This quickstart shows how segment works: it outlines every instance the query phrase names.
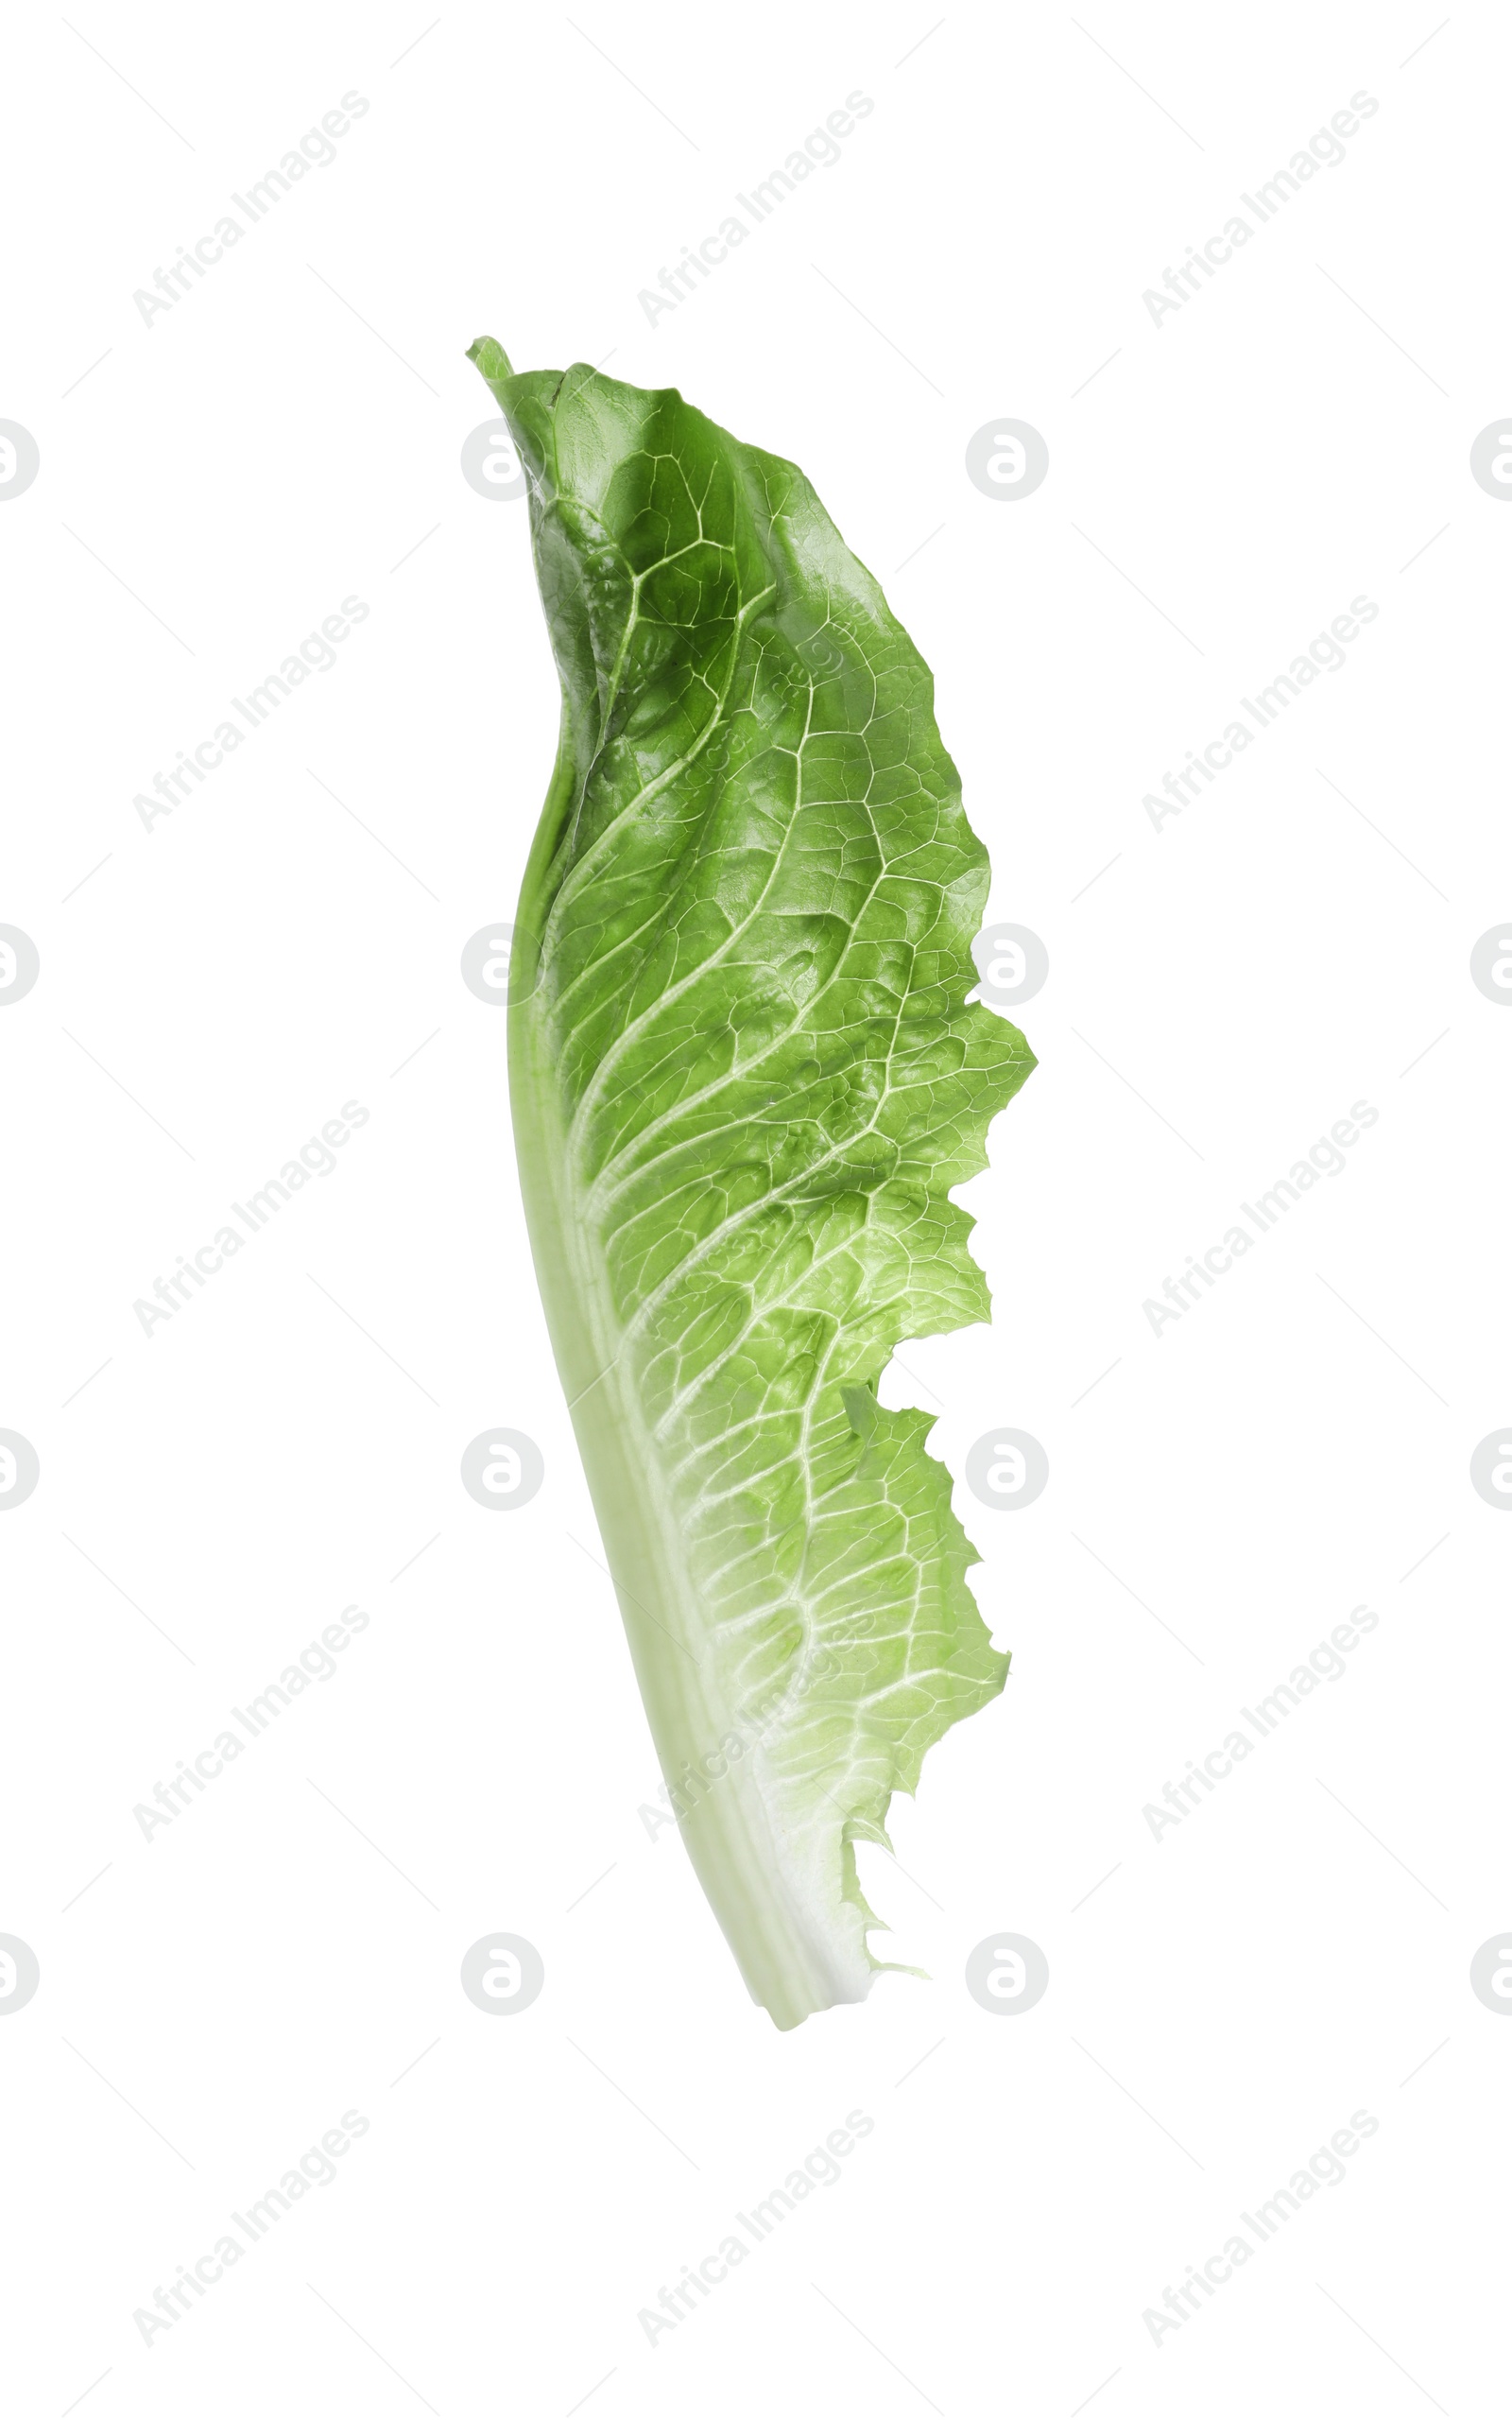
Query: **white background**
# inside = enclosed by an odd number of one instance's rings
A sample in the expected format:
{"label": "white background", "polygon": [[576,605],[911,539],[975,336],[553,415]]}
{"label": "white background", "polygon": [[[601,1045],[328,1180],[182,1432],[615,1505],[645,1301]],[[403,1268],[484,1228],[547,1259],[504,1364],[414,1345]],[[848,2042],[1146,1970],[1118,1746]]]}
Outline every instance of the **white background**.
{"label": "white background", "polygon": [[[41,1958],[40,1992],[3,2017],[8,2423],[18,2429],[577,2427],[1169,2428],[1501,2424],[1510,2020],[1475,2000],[1469,1958],[1508,1924],[1505,1568],[1511,1520],[1471,1490],[1470,1449],[1508,1419],[1504,1117],[1510,1014],[1471,985],[1470,946],[1511,911],[1504,715],[1510,513],[1470,480],[1469,444],[1508,403],[1503,128],[1512,29],[1494,7],[1106,8],[619,8],[579,17],[461,6],[103,9],[12,18],[4,103],[9,287],[0,411],[37,438],[39,478],[1,507],[8,835],[1,915],[37,941],[42,978],[1,1016],[9,1183],[3,1422],[39,1450],[37,1492],[4,1514],[4,1929]],[[1047,941],[1051,978],[1020,1017],[1041,1061],[968,1192],[995,1325],[913,1349],[885,1394],[936,1407],[987,1620],[1015,1654],[1006,1696],[947,1738],[862,1871],[906,1975],[782,2037],[749,2002],[675,1836],[641,1823],[658,1777],[542,1324],[513,1178],[501,1017],[462,986],[462,943],[509,914],[553,753],[557,698],[520,505],[476,496],[458,455],[492,405],[462,350],[487,329],[523,368],[599,359],[799,461],[937,672],[939,720],[994,865],[992,910]],[[1381,615],[1199,803],[1156,833],[1140,799],[1363,592]],[[150,1843],[131,1812],[353,1601],[373,1619],[339,1666]],[[1361,1602],[1381,1618],[1347,1667],[1158,1843],[1140,1813]],[[876,2126],[826,2188],[653,2347],[636,2316],[854,2109]],[[1362,1098],[1380,1122],[1194,1311],[1156,1337],[1140,1306]],[[145,1335],[131,1306],[352,1098],[371,1122],[178,1317]],[[147,830],[132,800],[351,594],[372,614],[188,803]],[[692,299],[651,326],[636,295],[858,89],[875,111]],[[132,2317],[349,2109],[372,2127],[320,2188],[149,2346]],[[1379,2132],[1188,2324],[1156,2343],[1143,2316],[1359,2109]],[[1380,110],[1192,302],[1156,326],[1140,298],[1362,90]],[[351,91],[370,111],[175,308],[146,325],[131,297]],[[983,1511],[960,1481],[965,1449],[1005,1424],[1044,1441],[1051,1485],[1023,1513]],[[545,1451],[544,1489],[508,1515],[464,1495],[461,1447],[506,1424]],[[503,2020],[466,2001],[460,1957],[494,1930],[540,1948],[545,1994]],[[1043,1945],[1050,1992],[1015,2019],[971,2001],[964,1958],[1000,1930]],[[1018,504],[969,485],[966,442],[1007,414],[1045,433],[1050,478]]]}

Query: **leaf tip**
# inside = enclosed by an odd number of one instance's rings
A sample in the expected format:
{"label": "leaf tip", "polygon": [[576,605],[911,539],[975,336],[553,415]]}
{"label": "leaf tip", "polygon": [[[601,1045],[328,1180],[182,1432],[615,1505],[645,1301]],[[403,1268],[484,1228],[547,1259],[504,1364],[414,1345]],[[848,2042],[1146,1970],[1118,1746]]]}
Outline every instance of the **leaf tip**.
{"label": "leaf tip", "polygon": [[468,359],[476,365],[484,378],[492,383],[495,380],[513,377],[513,371],[507,354],[495,339],[485,336],[476,340],[466,352]]}

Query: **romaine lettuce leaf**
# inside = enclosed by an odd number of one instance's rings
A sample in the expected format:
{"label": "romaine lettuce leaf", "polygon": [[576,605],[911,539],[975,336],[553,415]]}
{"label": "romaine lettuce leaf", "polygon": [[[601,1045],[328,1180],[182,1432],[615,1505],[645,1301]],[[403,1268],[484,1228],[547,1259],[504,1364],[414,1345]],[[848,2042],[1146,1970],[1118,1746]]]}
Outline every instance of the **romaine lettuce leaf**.
{"label": "romaine lettuce leaf", "polygon": [[932,1417],[878,1405],[877,1384],[897,1343],[989,1317],[988,1296],[950,1189],[985,1164],[984,1132],[1034,1063],[1018,1031],[966,997],[989,871],[933,721],[931,676],[796,466],[735,440],[670,391],[642,392],[579,366],[515,375],[495,340],[469,351],[502,408],[528,473],[536,570],[563,686],[561,749],[521,893],[512,963],[509,1083],[522,1190],[544,1304],[652,1729],[693,1861],[752,1992],[780,2027],[867,1992],[876,1973],[853,1845],[879,1840],[894,1790],[913,1791],[929,1746],[1001,1690],[1006,1673],[965,1581],[975,1553],[950,1508],[950,1474],[924,1450]]}

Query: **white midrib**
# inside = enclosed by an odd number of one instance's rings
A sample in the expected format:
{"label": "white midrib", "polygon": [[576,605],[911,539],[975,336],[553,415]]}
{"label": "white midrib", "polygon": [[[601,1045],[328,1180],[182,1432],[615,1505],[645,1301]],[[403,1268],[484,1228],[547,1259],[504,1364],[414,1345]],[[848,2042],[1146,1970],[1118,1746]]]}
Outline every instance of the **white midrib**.
{"label": "white midrib", "polygon": [[[748,1744],[750,1728],[738,1724],[733,1690],[684,1561],[686,1522],[673,1504],[629,1365],[618,1361],[623,1335],[610,1312],[603,1258],[581,1230],[565,1181],[565,1132],[541,1000],[530,996],[510,1009],[511,1099],[523,1198],[542,1297],[653,1740],[669,1785],[711,1755],[733,1731]],[[785,1834],[774,1798],[779,1792],[757,1752],[713,1783],[679,1823],[693,1864],[756,2001],[785,2029],[824,2007],[864,1997],[874,1975],[860,1914],[843,1897],[837,1821],[831,1868],[810,1838]]]}

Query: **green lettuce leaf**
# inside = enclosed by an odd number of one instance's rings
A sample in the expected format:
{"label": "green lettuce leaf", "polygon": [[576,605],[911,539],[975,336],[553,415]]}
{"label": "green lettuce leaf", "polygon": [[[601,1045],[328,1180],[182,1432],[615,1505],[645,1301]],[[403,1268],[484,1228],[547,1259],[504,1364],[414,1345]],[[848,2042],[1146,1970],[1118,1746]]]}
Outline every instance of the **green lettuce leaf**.
{"label": "green lettuce leaf", "polygon": [[867,1992],[876,1972],[853,1845],[879,1840],[893,1792],[914,1789],[930,1745],[1000,1691],[1006,1675],[965,1580],[975,1552],[950,1509],[950,1474],[924,1451],[931,1416],[880,1407],[877,1383],[897,1343],[989,1317],[988,1296],[950,1189],[983,1167],[985,1132],[1034,1063],[1018,1031],[966,997],[989,875],[933,720],[930,674],[796,466],[735,440],[670,391],[640,392],[582,366],[515,375],[495,340],[469,351],[504,411],[528,475],[535,566],[563,687],[560,753],[522,888],[511,964],[510,1089],[522,1190],[542,1296],[649,1718],[691,1857],[753,1994],[781,2028]]}

